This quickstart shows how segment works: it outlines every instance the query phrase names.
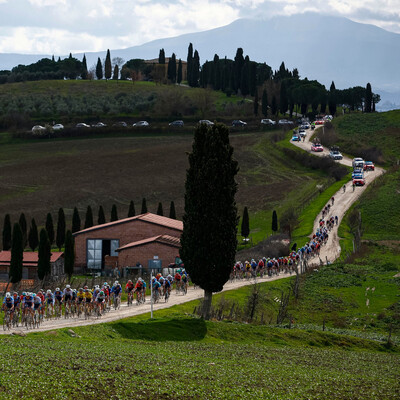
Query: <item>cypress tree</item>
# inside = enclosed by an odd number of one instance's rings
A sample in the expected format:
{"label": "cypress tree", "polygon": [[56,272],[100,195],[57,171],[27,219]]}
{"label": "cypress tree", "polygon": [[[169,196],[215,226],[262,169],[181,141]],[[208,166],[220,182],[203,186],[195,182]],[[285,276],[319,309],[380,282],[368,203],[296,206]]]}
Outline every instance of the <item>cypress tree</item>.
{"label": "cypress tree", "polygon": [[179,85],[182,81],[182,63],[181,59],[179,59],[178,64],[177,78],[177,82]]}
{"label": "cypress tree", "polygon": [[272,100],[271,107],[271,111],[274,116],[276,116],[278,110],[277,103],[275,95],[273,95]]}
{"label": "cypress tree", "polygon": [[84,228],[85,229],[92,227],[94,225],[93,220],[93,215],[92,210],[90,205],[88,205],[86,212]]}
{"label": "cypress tree", "polygon": [[51,213],[48,213],[46,219],[45,228],[47,232],[50,245],[53,245],[55,236],[55,234],[52,216],[51,217]]}
{"label": "cypress tree", "polygon": [[183,230],[181,238],[181,249],[180,253],[186,269],[189,273],[193,282],[205,290],[202,313],[204,319],[209,319],[212,297],[212,293],[221,291],[229,278],[231,270],[235,260],[237,241],[237,226],[238,222],[235,198],[237,187],[235,176],[238,171],[238,163],[232,159],[233,149],[229,142],[229,131],[226,126],[219,124],[209,127],[203,124],[198,126],[195,131],[192,151],[189,157],[189,167],[187,171],[185,187],[185,211],[183,219]]}
{"label": "cypress tree", "polygon": [[242,96],[246,97],[250,92],[249,83],[249,58],[247,55],[246,58],[243,64],[243,65],[240,77],[240,89]]}
{"label": "cypress tree", "polygon": [[103,77],[103,69],[102,64],[99,56],[98,59],[96,67],[96,76],[98,80],[101,80]]}
{"label": "cypress tree", "polygon": [[66,275],[68,275],[69,280],[70,280],[73,274],[74,270],[75,254],[74,247],[74,239],[72,235],[72,232],[68,230],[66,234],[65,246],[64,259],[64,271]]}
{"label": "cypress tree", "polygon": [[56,240],[56,244],[60,251],[65,242],[66,224],[65,220],[65,216],[63,208],[60,208],[58,212],[57,229]]}
{"label": "cypress tree", "polygon": [[128,214],[128,218],[133,217],[136,215],[135,208],[133,200],[131,200],[129,207]]}
{"label": "cypress tree", "polygon": [[111,217],[110,221],[113,222],[118,220],[117,207],[114,203],[112,206],[111,213]]}
{"label": "cypress tree", "polygon": [[157,215],[163,216],[163,209],[162,204],[163,203],[159,202],[157,210]]}
{"label": "cypress tree", "polygon": [[100,205],[98,213],[98,224],[101,225],[106,223],[106,220],[104,210],[102,206]]}
{"label": "cypress tree", "polygon": [[164,49],[160,49],[159,56],[159,64],[165,64],[165,53]]}
{"label": "cypress tree", "polygon": [[22,278],[23,256],[23,241],[22,232],[19,223],[15,223],[13,227],[12,235],[11,258],[9,273],[9,276],[11,283],[16,283],[20,282]]}
{"label": "cypress tree", "polygon": [[191,42],[188,47],[187,66],[187,78],[188,84],[189,86],[193,86],[192,83],[192,73],[193,55],[193,46]]}
{"label": "cypress tree", "polygon": [[12,233],[10,215],[6,213],[4,220],[3,230],[2,235],[2,242],[3,250],[10,250],[11,246]]}
{"label": "cypress tree", "polygon": [[84,54],[82,62],[82,69],[81,78],[85,80],[88,79],[88,74],[87,63],[85,54]]}
{"label": "cypress tree", "polygon": [[272,230],[275,234],[277,232],[278,228],[278,221],[277,214],[275,210],[273,210],[272,219]]}
{"label": "cypress tree", "polygon": [[113,76],[112,79],[114,80],[118,80],[119,76],[119,68],[118,64],[115,64],[113,72]]}
{"label": "cypress tree", "polygon": [[332,81],[330,88],[329,94],[328,105],[330,113],[333,117],[336,113],[336,90],[334,82]]}
{"label": "cypress tree", "polygon": [[236,93],[239,88],[240,88],[241,81],[241,77],[244,61],[243,53],[243,49],[238,47],[234,61],[234,84],[233,88]]}
{"label": "cypress tree", "polygon": [[267,92],[265,88],[263,89],[262,100],[262,104],[261,109],[262,107],[262,113],[264,117],[267,117],[268,113],[268,101]]}
{"label": "cypress tree", "polygon": [[105,68],[104,66],[105,72],[104,70],[105,74],[104,73],[106,80],[110,79],[112,74],[112,67],[111,60],[110,51],[108,48],[105,62]]}
{"label": "cypress tree", "polygon": [[169,218],[174,219],[176,219],[176,213],[175,208],[174,201],[171,201],[170,206]]}
{"label": "cypress tree", "polygon": [[369,83],[368,82],[366,86],[365,99],[365,109],[364,107],[365,113],[371,113],[372,109],[372,103],[373,99],[372,92],[371,84]]}
{"label": "cypress tree", "polygon": [[20,225],[23,238],[23,248],[25,248],[27,243],[27,224],[26,219],[24,213],[21,213],[19,220],[19,223]]}
{"label": "cypress tree", "polygon": [[248,208],[246,206],[244,209],[241,226],[241,236],[248,239],[250,231],[249,222]]}
{"label": "cypress tree", "polygon": [[281,82],[280,93],[280,107],[279,105],[280,112],[283,116],[285,114],[288,109],[288,102],[286,86],[285,81],[283,81]]}
{"label": "cypress tree", "polygon": [[49,238],[47,233],[45,229],[41,229],[40,233],[40,237],[38,255],[38,279],[42,280],[51,273],[51,267],[50,263],[51,255],[51,246]]}
{"label": "cypress tree", "polygon": [[72,234],[81,230],[81,222],[78,210],[75,206],[74,208],[72,220]]}
{"label": "cypress tree", "polygon": [[28,236],[28,240],[29,246],[33,252],[34,251],[35,251],[39,243],[39,240],[38,229],[34,218],[32,218],[31,225]]}
{"label": "cypress tree", "polygon": [[200,64],[200,59],[199,54],[197,50],[195,50],[193,59],[192,68],[192,85],[190,86],[197,87],[199,86],[199,82]]}
{"label": "cypress tree", "polygon": [[170,83],[175,83],[176,79],[176,57],[174,53],[173,53],[169,60],[168,65],[168,69],[167,73],[168,79],[172,82]]}
{"label": "cypress tree", "polygon": [[258,96],[258,91],[256,88],[254,99],[254,106],[253,111],[255,116],[258,116],[259,101]]}
{"label": "cypress tree", "polygon": [[144,214],[148,212],[147,207],[146,200],[144,197],[142,200],[141,214]]}

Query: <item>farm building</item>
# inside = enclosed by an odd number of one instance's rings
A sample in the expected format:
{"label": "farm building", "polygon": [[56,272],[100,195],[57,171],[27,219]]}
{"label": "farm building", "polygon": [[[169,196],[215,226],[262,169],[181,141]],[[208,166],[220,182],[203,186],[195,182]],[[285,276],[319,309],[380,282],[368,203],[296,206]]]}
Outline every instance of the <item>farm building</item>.
{"label": "farm building", "polygon": [[[39,276],[37,274],[38,260],[38,252],[23,252],[23,274],[22,279],[35,279]],[[50,261],[51,267],[51,277],[58,277],[64,274],[64,252],[52,252]],[[0,278],[4,280],[8,280],[8,276],[11,259],[11,251],[0,251]]]}
{"label": "farm building", "polygon": [[148,261],[154,258],[161,260],[163,268],[173,262],[179,253],[180,243],[180,238],[183,228],[183,222],[150,213],[146,213],[129,218],[91,227],[74,233],[75,241],[75,269],[80,271],[93,270],[110,270],[116,267],[120,269],[127,267],[132,267],[139,263],[144,266],[148,266]]}

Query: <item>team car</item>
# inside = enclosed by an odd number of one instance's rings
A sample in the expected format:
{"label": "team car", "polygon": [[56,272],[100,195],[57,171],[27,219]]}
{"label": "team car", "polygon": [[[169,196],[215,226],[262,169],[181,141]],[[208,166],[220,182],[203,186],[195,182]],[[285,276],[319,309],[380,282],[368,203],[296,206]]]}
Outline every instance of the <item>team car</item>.
{"label": "team car", "polygon": [[293,135],[291,140],[294,141],[299,141],[299,142],[301,141],[301,137],[299,135],[295,134]]}
{"label": "team car", "polygon": [[323,152],[323,146],[319,143],[313,143],[311,146],[311,151],[316,152]]}
{"label": "team car", "polygon": [[365,179],[362,177],[358,177],[356,178],[357,177],[353,178],[353,185],[358,186],[364,186],[365,184]]}
{"label": "team car", "polygon": [[364,171],[370,171],[368,170],[374,171],[375,167],[373,162],[371,161],[365,161],[363,168]]}
{"label": "team car", "polygon": [[330,149],[329,157],[335,160],[342,160],[343,158],[342,154],[340,153],[339,148],[335,146]]}

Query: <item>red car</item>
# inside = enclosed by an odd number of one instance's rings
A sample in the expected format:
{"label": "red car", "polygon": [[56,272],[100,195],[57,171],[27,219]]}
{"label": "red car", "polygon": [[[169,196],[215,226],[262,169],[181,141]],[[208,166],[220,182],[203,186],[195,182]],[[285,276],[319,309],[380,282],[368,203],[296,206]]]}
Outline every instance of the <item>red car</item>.
{"label": "red car", "polygon": [[318,152],[323,152],[323,146],[319,143],[313,143],[311,147],[311,151]]}
{"label": "red car", "polygon": [[315,123],[315,125],[324,125],[325,121],[321,120],[316,120]]}
{"label": "red car", "polygon": [[374,171],[375,167],[373,162],[371,161],[365,161],[364,165],[363,167],[364,171],[370,171],[368,170]]}
{"label": "red car", "polygon": [[353,181],[353,185],[358,186],[364,186],[365,184],[365,179],[363,178],[354,178]]}

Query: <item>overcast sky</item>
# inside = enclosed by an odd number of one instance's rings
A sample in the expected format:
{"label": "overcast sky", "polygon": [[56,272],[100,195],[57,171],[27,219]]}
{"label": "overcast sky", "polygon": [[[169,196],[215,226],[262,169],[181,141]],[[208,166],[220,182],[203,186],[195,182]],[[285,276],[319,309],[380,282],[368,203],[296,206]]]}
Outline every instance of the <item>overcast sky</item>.
{"label": "overcast sky", "polygon": [[288,15],[312,11],[327,14],[347,17],[355,21],[373,24],[393,32],[400,33],[400,0],[289,0],[285,1],[271,0],[267,1],[261,0],[78,0],[0,0],[0,53],[20,53],[64,55],[70,52],[98,51],[108,49],[118,49],[140,44],[156,39],[210,29],[228,24],[239,18],[247,17],[268,18],[277,15]]}

